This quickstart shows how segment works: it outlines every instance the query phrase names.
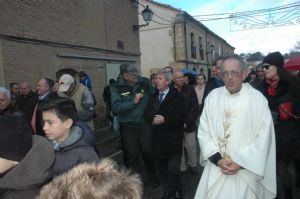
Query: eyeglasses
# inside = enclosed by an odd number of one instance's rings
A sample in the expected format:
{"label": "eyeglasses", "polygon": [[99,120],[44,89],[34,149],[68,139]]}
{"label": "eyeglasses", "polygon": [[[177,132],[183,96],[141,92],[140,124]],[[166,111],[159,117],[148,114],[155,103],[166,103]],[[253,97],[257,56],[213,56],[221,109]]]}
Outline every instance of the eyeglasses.
{"label": "eyeglasses", "polygon": [[267,71],[271,65],[270,64],[266,64],[262,66],[264,67],[262,68],[265,68]]}
{"label": "eyeglasses", "polygon": [[233,77],[238,77],[241,73],[241,71],[239,70],[233,70],[231,71],[224,71],[221,73],[223,78],[229,78],[230,76]]}

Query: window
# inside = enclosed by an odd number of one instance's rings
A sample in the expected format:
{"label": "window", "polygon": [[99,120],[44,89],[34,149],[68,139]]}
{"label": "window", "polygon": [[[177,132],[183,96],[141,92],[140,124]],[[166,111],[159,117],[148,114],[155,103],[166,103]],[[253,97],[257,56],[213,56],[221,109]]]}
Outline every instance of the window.
{"label": "window", "polygon": [[191,41],[191,58],[194,58],[195,60],[196,56],[196,48],[194,40],[194,33],[191,33],[191,39],[190,37]]}
{"label": "window", "polygon": [[203,60],[204,60],[204,54],[203,43],[201,42],[203,42],[201,37],[199,37],[199,49],[200,59]]}

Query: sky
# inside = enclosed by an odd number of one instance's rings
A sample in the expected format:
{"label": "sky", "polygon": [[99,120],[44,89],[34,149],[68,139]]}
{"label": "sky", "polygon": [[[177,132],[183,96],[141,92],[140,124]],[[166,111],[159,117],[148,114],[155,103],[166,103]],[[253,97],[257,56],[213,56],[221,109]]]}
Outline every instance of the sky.
{"label": "sky", "polygon": [[[290,52],[295,46],[298,40],[300,42],[300,23],[293,25],[259,29],[238,31],[230,31],[230,19],[221,19],[223,20],[205,21],[200,21],[211,30],[224,39],[232,46],[235,47],[235,53],[248,53],[261,52],[265,55],[270,52],[279,51],[284,54]],[[231,13],[271,8],[297,2],[297,0],[263,0],[265,1],[257,0],[215,0],[155,0],[155,1],[173,6],[187,12],[193,16],[197,15],[221,13]],[[298,15],[300,20],[300,8],[298,8]]]}

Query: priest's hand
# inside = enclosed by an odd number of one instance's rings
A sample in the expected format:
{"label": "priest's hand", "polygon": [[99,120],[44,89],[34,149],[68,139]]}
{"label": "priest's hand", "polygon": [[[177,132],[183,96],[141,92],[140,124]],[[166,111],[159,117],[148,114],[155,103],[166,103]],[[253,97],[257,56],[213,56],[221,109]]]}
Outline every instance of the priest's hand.
{"label": "priest's hand", "polygon": [[231,160],[230,159],[231,163],[229,165],[231,172],[235,173],[234,174],[238,172],[241,168],[241,166]]}
{"label": "priest's hand", "polygon": [[218,161],[217,165],[221,168],[221,172],[226,175],[233,175],[237,173],[241,168],[240,166],[231,160],[227,159],[222,159]]}
{"label": "priest's hand", "polygon": [[218,167],[222,168],[221,169],[221,172],[225,174],[229,175],[230,170],[229,163],[230,165],[230,160],[228,159],[220,159],[217,163]]}

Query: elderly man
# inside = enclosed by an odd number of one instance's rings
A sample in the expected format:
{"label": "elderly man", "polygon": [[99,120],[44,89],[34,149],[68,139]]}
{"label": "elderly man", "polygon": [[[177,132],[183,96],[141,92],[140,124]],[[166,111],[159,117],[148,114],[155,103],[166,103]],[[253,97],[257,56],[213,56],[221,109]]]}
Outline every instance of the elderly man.
{"label": "elderly man", "polygon": [[198,114],[198,101],[196,92],[193,86],[188,85],[184,83],[184,74],[180,71],[175,71],[173,75],[173,80],[175,89],[177,90],[184,99],[184,119],[185,117],[184,126],[184,134],[183,149],[181,165],[181,171],[186,171],[189,169],[192,174],[195,175],[197,174],[197,164],[196,145],[197,147],[196,141],[196,137],[195,133],[196,129],[196,121]]}
{"label": "elderly man", "polygon": [[197,190],[195,198],[199,198],[224,199],[224,198],[237,199],[245,198],[270,199],[276,197],[276,183],[275,140],[273,123],[267,100],[262,94],[247,83],[242,84],[245,73],[245,65],[242,59],[237,55],[230,55],[225,57],[221,69],[221,73],[226,87],[221,87],[213,90],[208,96],[205,102],[204,109],[200,119],[200,125],[198,131],[199,142],[201,149],[200,163],[205,167]]}
{"label": "elderly man", "polygon": [[24,116],[24,114],[16,110],[16,109],[11,103],[11,95],[9,90],[3,87],[0,87],[0,117],[15,116]]}
{"label": "elderly man", "polygon": [[59,85],[58,95],[62,97],[67,97],[71,98],[74,102],[78,113],[78,119],[88,124],[93,131],[94,129],[93,118],[95,114],[94,100],[93,99],[92,94],[88,89],[87,87],[82,84],[78,83],[72,76],[68,74],[65,74],[60,77],[59,81],[60,87]]}
{"label": "elderly man", "polygon": [[184,98],[174,89],[168,88],[172,81],[172,77],[171,73],[164,71],[160,71],[156,76],[156,84],[158,92],[151,97],[145,113],[146,120],[151,125],[154,139],[153,140],[154,152],[158,161],[158,166],[161,173],[167,175],[167,186],[161,199],[167,199],[175,196],[176,199],[182,198],[180,174],[180,166],[182,150],[183,138],[184,114]]}
{"label": "elderly man", "polygon": [[17,107],[21,110],[26,114],[28,118],[32,118],[32,117],[36,104],[38,100],[38,96],[33,92],[31,87],[27,81],[20,83],[20,94],[17,98]]}

